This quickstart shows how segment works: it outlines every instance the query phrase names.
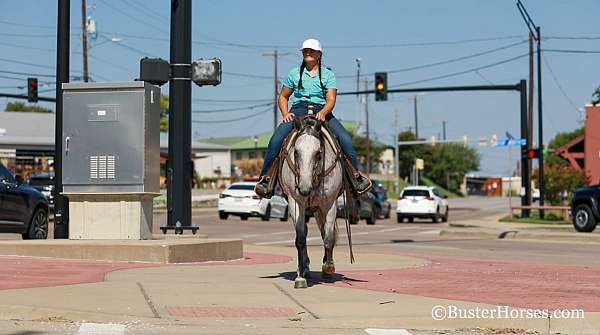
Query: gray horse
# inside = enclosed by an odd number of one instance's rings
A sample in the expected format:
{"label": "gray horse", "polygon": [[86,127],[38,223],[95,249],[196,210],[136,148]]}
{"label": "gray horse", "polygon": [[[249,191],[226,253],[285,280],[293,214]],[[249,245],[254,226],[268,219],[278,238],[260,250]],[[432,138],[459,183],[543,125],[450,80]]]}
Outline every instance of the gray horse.
{"label": "gray horse", "polygon": [[334,149],[331,135],[322,129],[322,123],[315,120],[303,126],[300,120],[296,119],[294,125],[296,131],[284,149],[284,161],[282,165],[280,177],[280,185],[289,198],[289,214],[296,231],[296,238],[295,243],[298,254],[298,267],[295,288],[307,288],[307,279],[310,275],[306,240],[308,229],[304,214],[307,208],[314,208],[315,217],[322,236],[325,251],[323,259],[322,272],[324,278],[331,278],[335,271],[333,256],[333,251],[337,238],[336,211],[336,200],[343,186],[343,171],[339,157]]}

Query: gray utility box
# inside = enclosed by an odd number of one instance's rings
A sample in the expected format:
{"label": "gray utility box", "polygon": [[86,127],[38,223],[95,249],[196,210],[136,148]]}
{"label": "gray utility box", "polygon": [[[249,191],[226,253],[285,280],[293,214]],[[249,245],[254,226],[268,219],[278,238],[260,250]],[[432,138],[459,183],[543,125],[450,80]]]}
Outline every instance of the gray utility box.
{"label": "gray utility box", "polygon": [[70,220],[70,239],[146,239],[151,237],[152,211],[152,198],[159,194],[160,168],[160,120],[160,88],[141,81],[109,83],[63,83],[63,179],[63,194],[69,198]]}

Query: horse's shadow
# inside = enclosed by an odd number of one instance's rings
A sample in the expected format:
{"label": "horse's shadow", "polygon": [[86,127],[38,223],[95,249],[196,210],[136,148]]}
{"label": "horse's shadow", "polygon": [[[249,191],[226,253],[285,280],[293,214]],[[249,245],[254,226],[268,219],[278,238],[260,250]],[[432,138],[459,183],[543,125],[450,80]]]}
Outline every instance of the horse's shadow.
{"label": "horse's shadow", "polygon": [[[310,271],[310,277],[306,278],[309,287],[316,285],[333,284],[337,282],[341,282],[345,283],[349,286],[352,286],[352,283],[357,282],[369,282],[367,281],[348,277],[342,274],[335,273],[329,277],[323,277],[322,272],[314,271]],[[261,279],[270,279],[281,278],[290,281],[295,281],[297,274],[294,270],[289,272],[282,272],[276,275],[258,277]]]}

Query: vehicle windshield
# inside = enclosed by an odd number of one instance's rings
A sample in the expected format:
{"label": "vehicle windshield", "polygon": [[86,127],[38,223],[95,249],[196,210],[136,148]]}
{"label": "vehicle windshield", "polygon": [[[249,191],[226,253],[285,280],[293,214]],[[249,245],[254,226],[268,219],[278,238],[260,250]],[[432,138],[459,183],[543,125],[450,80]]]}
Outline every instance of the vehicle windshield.
{"label": "vehicle windshield", "polygon": [[236,184],[229,186],[229,190],[254,190],[254,185]]}
{"label": "vehicle windshield", "polygon": [[409,196],[412,197],[429,197],[430,195],[428,190],[405,190],[402,196],[405,197]]}

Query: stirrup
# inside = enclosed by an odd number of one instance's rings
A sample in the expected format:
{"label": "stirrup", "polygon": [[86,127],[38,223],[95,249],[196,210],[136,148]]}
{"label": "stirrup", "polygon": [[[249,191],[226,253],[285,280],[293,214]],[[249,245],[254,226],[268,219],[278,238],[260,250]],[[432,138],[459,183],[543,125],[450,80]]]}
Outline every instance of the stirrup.
{"label": "stirrup", "polygon": [[254,189],[255,192],[259,197],[264,198],[270,199],[272,196],[272,192],[269,186],[270,186],[270,178],[267,174],[267,176],[261,176]]}
{"label": "stirrup", "polygon": [[362,180],[361,181],[357,180],[357,176],[355,174],[352,179],[352,184],[354,193],[357,197],[362,195],[369,191],[372,187],[372,182],[369,178],[364,175],[359,171],[357,171],[357,173]]}

